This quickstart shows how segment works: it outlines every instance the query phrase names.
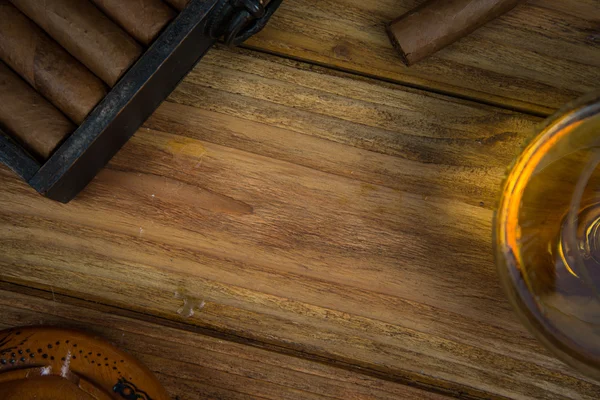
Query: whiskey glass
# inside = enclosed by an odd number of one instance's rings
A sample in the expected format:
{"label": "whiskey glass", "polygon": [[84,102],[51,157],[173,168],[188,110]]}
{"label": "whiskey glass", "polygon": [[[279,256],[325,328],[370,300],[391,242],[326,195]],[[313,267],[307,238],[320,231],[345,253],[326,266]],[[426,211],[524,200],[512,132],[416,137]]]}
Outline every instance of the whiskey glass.
{"label": "whiskey glass", "polygon": [[494,240],[496,261],[501,281],[513,306],[531,331],[562,360],[592,378],[600,379],[600,92],[586,96],[564,108],[548,120],[541,130],[529,143],[514,163],[505,180],[494,222]]}

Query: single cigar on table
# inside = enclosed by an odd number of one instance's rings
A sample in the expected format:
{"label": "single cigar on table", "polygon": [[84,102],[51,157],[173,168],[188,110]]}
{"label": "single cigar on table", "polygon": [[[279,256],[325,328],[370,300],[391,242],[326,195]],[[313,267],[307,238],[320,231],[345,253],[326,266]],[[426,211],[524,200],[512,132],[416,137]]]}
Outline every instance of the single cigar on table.
{"label": "single cigar on table", "polygon": [[184,9],[189,1],[190,0],[167,0],[167,2],[180,11]]}
{"label": "single cigar on table", "polygon": [[142,52],[141,46],[130,36],[104,14],[93,4],[87,0],[54,0],[50,1],[30,0],[10,0],[14,5],[35,22],[70,53],[110,86],[114,86],[119,79],[139,57]]}
{"label": "single cigar on table", "polygon": [[0,0],[0,59],[6,63],[32,86],[73,121],[79,124],[84,120],[89,113],[106,94],[106,88],[105,84],[49,37],[27,17],[6,0]]}
{"label": "single cigar on table", "polygon": [[176,13],[167,5],[161,0],[92,0],[96,6],[118,23],[124,30],[141,43],[145,45],[150,45],[166,25],[175,17]]}
{"label": "single cigar on table", "polygon": [[398,18],[387,26],[387,32],[393,44],[399,51],[405,64],[410,66],[440,50],[472,32],[486,23],[509,11],[517,5],[521,0],[430,0]]}
{"label": "single cigar on table", "polygon": [[75,125],[8,67],[0,61],[0,125],[7,133],[20,142],[34,155],[43,160],[48,159],[57,146],[70,134],[75,130]]}

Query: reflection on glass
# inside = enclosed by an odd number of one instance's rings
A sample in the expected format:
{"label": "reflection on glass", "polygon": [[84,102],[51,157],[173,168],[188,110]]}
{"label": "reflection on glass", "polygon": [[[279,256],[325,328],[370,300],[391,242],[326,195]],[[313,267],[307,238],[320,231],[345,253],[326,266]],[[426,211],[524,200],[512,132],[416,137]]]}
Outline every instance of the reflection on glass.
{"label": "reflection on glass", "polygon": [[594,95],[581,100],[569,110],[558,113],[532,141],[517,160],[505,183],[495,222],[496,255],[501,278],[513,303],[535,333],[561,358],[591,376],[600,378],[600,96]]}

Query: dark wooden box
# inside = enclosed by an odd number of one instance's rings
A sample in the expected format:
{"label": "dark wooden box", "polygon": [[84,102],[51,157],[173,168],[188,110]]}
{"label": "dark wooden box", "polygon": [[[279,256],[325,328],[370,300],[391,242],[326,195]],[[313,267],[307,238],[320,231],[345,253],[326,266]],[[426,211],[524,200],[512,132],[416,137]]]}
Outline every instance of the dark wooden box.
{"label": "dark wooden box", "polygon": [[214,24],[233,25],[236,18],[246,19],[246,37],[259,31],[282,1],[273,1],[262,12],[261,17],[254,20],[247,11],[222,19],[223,7],[233,7],[237,1],[227,0],[191,0],[172,23],[171,22],[154,42],[80,125],[59,147],[45,163],[41,164],[23,148],[0,129],[0,161],[19,175],[41,194],[49,198],[65,203],[73,199],[109,161],[210,48],[216,41],[214,33],[209,35],[208,29],[222,33],[228,28],[221,29]]}

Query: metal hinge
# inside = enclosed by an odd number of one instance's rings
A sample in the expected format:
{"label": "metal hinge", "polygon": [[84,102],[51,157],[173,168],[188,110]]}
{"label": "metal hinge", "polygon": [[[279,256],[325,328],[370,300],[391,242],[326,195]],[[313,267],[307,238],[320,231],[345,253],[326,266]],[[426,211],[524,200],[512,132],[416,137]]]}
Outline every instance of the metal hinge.
{"label": "metal hinge", "polygon": [[211,13],[207,22],[207,32],[212,38],[217,39],[223,37],[226,44],[234,46],[239,45],[252,36],[262,30],[272,15],[282,2],[284,0],[272,0],[265,6],[265,0],[220,0]]}

